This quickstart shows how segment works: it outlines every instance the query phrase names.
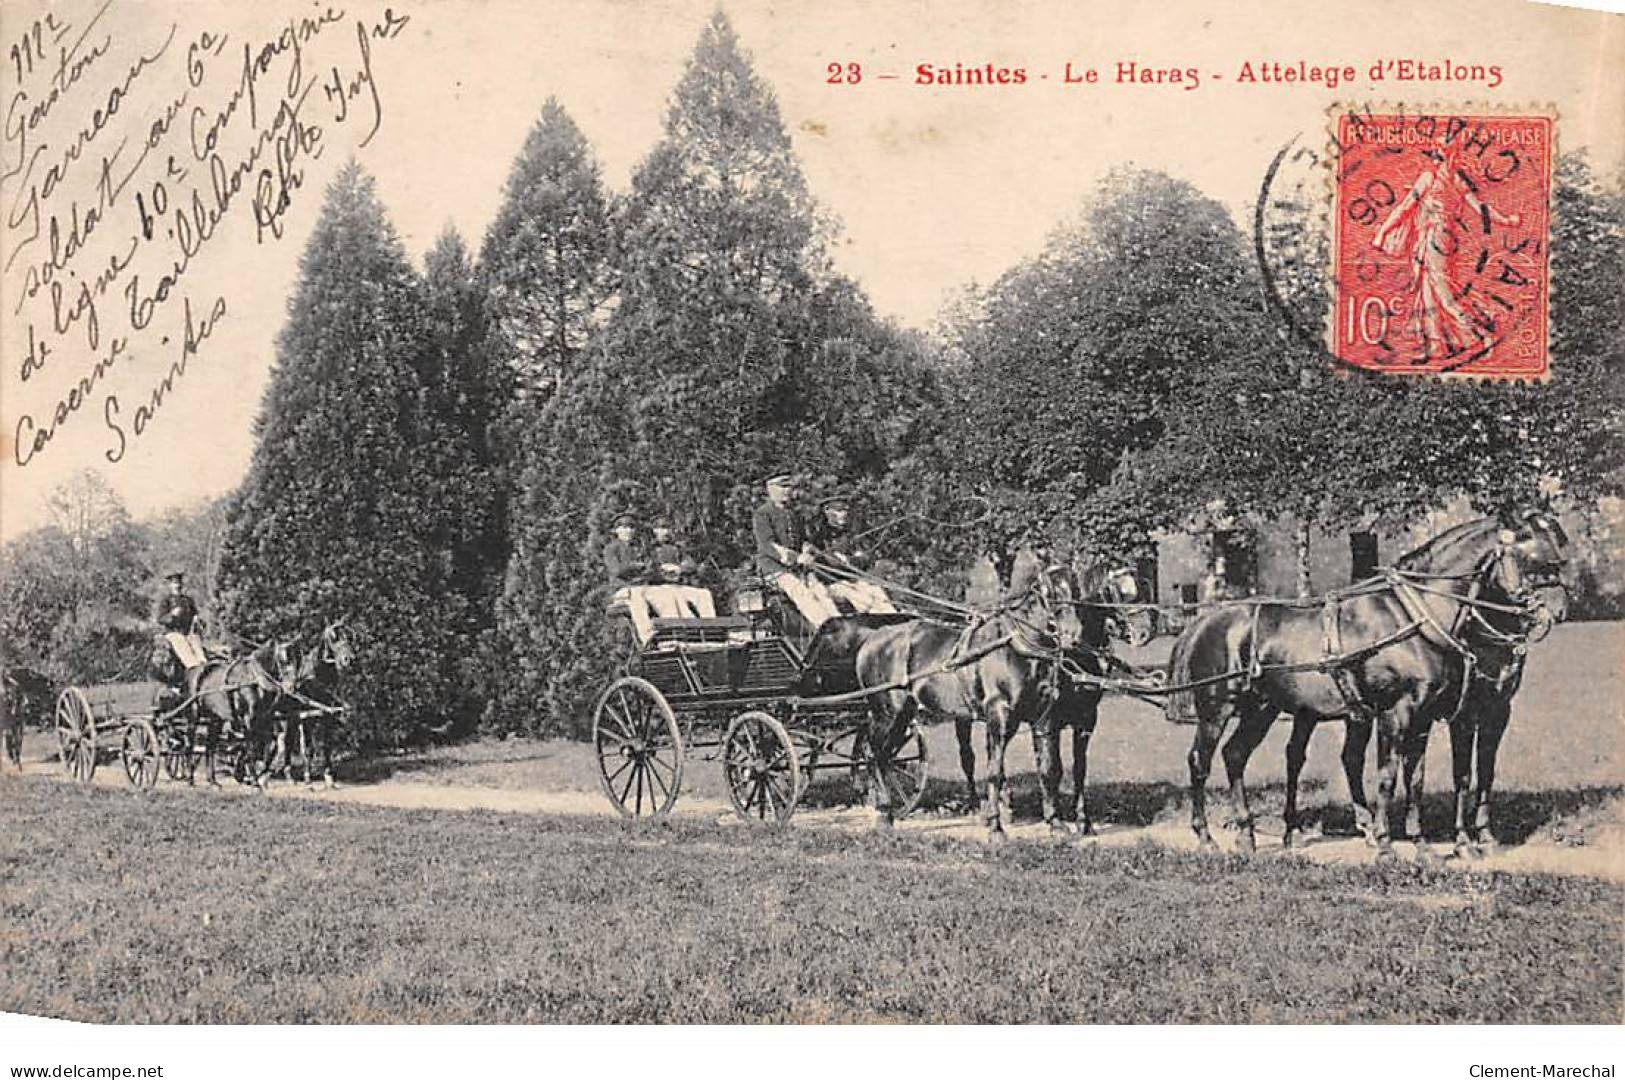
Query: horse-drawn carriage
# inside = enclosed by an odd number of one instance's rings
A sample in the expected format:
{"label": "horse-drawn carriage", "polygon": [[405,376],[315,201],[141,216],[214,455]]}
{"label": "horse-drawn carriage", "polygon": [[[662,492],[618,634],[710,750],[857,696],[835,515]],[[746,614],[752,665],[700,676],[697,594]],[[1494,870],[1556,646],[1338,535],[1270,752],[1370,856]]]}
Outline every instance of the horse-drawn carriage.
{"label": "horse-drawn carriage", "polygon": [[735,614],[711,618],[654,619],[654,636],[631,651],[621,675],[604,688],[593,709],[593,737],[602,789],[616,809],[629,818],[660,817],[671,811],[681,791],[686,757],[699,753],[706,760],[720,760],[729,799],[736,813],[746,821],[787,822],[817,773],[845,773],[861,786],[871,774],[880,776],[900,814],[914,810],[923,794],[927,777],[927,745],[917,724],[910,724],[878,754],[870,743],[868,702],[865,693],[809,694],[817,685],[816,672],[809,664],[817,636],[792,608],[762,587],[736,593]]}
{"label": "horse-drawn carriage", "polygon": [[[1023,722],[1034,729],[1046,821],[1060,831],[1058,727],[1073,726],[1076,816],[1083,831],[1083,755],[1102,693],[1121,693],[1163,706],[1171,720],[1196,724],[1190,760],[1192,829],[1210,847],[1204,796],[1212,756],[1227,727],[1235,727],[1223,753],[1243,849],[1252,848],[1252,821],[1242,776],[1248,756],[1281,715],[1295,722],[1288,764],[1287,843],[1294,839],[1296,784],[1309,734],[1323,720],[1345,721],[1350,735],[1343,757],[1357,817],[1383,855],[1391,852],[1387,817],[1402,757],[1409,819],[1415,815],[1428,730],[1435,722],[1448,724],[1456,754],[1456,847],[1468,856],[1492,841],[1487,806],[1495,755],[1528,646],[1564,615],[1561,574],[1567,540],[1546,515],[1470,521],[1436,537],[1372,578],[1315,599],[1247,598],[1208,607],[1181,632],[1167,671],[1136,669],[1110,654],[1106,621],[1157,607],[1103,588],[1038,578],[1032,591],[1004,597],[996,608],[946,620],[909,618],[868,636],[846,673],[856,689],[813,693],[816,646],[763,604],[722,619],[656,621],[656,632],[598,699],[593,726],[601,784],[612,802],[627,816],[662,816],[678,799],[685,752],[702,749],[721,759],[731,801],[741,817],[784,821],[792,814],[812,771],[836,768],[867,776],[883,822],[917,805],[927,777],[921,717],[955,718],[973,804],[976,800],[968,731],[972,718],[988,723],[989,834],[999,835],[1004,746]],[[1367,808],[1360,773],[1372,728],[1380,734],[1378,798]]]}
{"label": "horse-drawn carriage", "polygon": [[56,699],[55,720],[59,758],[65,772],[74,780],[90,782],[103,756],[115,753],[130,783],[138,788],[154,788],[161,774],[172,780],[194,782],[201,764],[211,784],[222,770],[242,783],[261,786],[279,759],[285,772],[291,770],[290,734],[300,742],[307,783],[316,746],[324,751],[324,770],[331,783],[331,737],[324,729],[348,710],[331,692],[331,680],[349,665],[353,652],[338,623],[328,624],[309,648],[296,641],[263,644],[242,655],[214,654],[181,688],[158,681],[117,681],[64,688]]}
{"label": "horse-drawn carriage", "polygon": [[139,788],[153,788],[162,774],[173,780],[192,781],[200,764],[206,764],[210,776],[221,763],[240,781],[258,783],[270,764],[252,750],[248,731],[229,726],[216,733],[211,747],[207,722],[198,716],[190,697],[168,695],[163,684],[149,681],[66,686],[58,696],[54,713],[60,763],[69,777],[89,783],[104,755],[115,753],[130,783]]}

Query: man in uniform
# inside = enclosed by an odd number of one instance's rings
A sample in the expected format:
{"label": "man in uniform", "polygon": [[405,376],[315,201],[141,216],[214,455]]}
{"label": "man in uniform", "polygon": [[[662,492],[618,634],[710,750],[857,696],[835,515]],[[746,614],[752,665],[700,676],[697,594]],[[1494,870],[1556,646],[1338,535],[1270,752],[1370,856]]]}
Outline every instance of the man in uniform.
{"label": "man in uniform", "polygon": [[815,561],[811,546],[806,540],[802,523],[790,505],[795,490],[793,476],[779,473],[765,482],[767,498],[753,513],[752,526],[756,546],[758,569],[768,581],[785,594],[815,629],[840,614],[823,583],[810,573]]}
{"label": "man in uniform", "polygon": [[669,518],[663,515],[656,518],[652,525],[654,545],[652,557],[655,584],[648,589],[648,598],[658,614],[664,617],[686,617],[715,618],[714,600],[709,590],[688,584],[695,572],[694,563],[685,558],[673,535]]}
{"label": "man in uniform", "polygon": [[174,682],[183,682],[207,661],[207,657],[198,631],[199,621],[197,606],[184,589],[184,573],[177,569],[165,575],[166,591],[154,606],[153,621],[163,641],[180,666],[182,677]]}
{"label": "man in uniform", "polygon": [[606,545],[603,552],[606,572],[613,590],[609,600],[611,605],[623,605],[631,618],[640,643],[649,641],[653,634],[650,608],[645,589],[649,571],[641,553],[635,545],[636,520],[629,514],[622,514],[615,520],[613,537]]}
{"label": "man in uniform", "polygon": [[867,554],[852,549],[853,531],[850,518],[850,499],[836,494],[820,502],[820,517],[810,526],[808,539],[821,556],[827,567],[834,566],[836,570],[825,570],[834,579],[827,583],[827,591],[836,601],[843,601],[858,613],[895,613],[895,609],[884,589],[875,583],[856,576]]}

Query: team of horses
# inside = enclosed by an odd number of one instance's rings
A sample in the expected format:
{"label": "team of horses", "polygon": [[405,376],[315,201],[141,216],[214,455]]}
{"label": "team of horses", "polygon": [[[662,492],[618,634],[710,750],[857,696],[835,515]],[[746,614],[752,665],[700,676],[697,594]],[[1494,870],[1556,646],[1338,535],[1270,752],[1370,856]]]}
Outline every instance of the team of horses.
{"label": "team of horses", "polygon": [[[1285,844],[1301,842],[1296,792],[1311,733],[1325,720],[1345,723],[1344,767],[1357,822],[1382,859],[1393,857],[1390,817],[1401,776],[1407,834],[1419,838],[1423,761],[1432,724],[1446,722],[1451,740],[1456,852],[1470,859],[1495,846],[1488,813],[1496,755],[1519,683],[1527,647],[1567,615],[1562,577],[1568,540],[1554,518],[1535,512],[1514,518],[1482,518],[1453,528],[1407,554],[1376,578],[1314,600],[1249,599],[1222,604],[1197,615],[1178,634],[1166,672],[1135,684],[1143,697],[1164,701],[1170,721],[1195,724],[1195,738],[1188,759],[1192,829],[1203,847],[1217,847],[1207,823],[1206,788],[1214,752],[1229,729],[1222,751],[1241,852],[1256,844],[1244,777],[1247,760],[1279,717],[1290,717]],[[1032,730],[1045,821],[1055,833],[1094,831],[1084,799],[1088,748],[1103,694],[1123,684],[1125,665],[1111,654],[1111,639],[1148,639],[1152,605],[1132,603],[1132,576],[1051,564],[992,611],[965,624],[909,615],[854,616],[824,625],[809,650],[807,694],[870,689],[871,776],[867,788],[881,829],[893,824],[889,793],[881,778],[886,753],[902,746],[917,714],[955,722],[972,811],[979,806],[970,725],[985,722],[988,765],[984,811],[990,840],[1004,839],[1005,749],[1023,723]],[[1069,807],[1061,799],[1060,730],[1072,727],[1074,779]],[[1369,805],[1362,776],[1372,732],[1377,735],[1376,805]]]}
{"label": "team of horses", "polygon": [[[184,686],[161,690],[153,708],[202,734],[202,744],[195,749],[205,765],[208,783],[216,783],[217,750],[228,733],[240,744],[238,776],[262,787],[269,776],[293,780],[295,748],[302,760],[304,784],[313,784],[312,770],[318,758],[324,785],[334,787],[332,760],[339,727],[347,714],[338,694],[338,680],[354,661],[354,648],[341,620],[330,622],[313,634],[259,644],[237,655],[212,655],[185,679]],[[7,670],[0,691],[0,737],[7,762],[20,768],[21,737],[25,720],[40,720],[48,713],[52,699],[50,683],[36,672]]]}
{"label": "team of horses", "polygon": [[[1151,681],[1112,654],[1114,639],[1141,645],[1154,634],[1155,605],[1144,602],[1136,577],[1118,563],[1043,565],[991,610],[956,620],[907,613],[848,616],[825,623],[809,643],[799,691],[807,697],[869,691],[867,790],[882,829],[894,821],[885,763],[906,743],[917,717],[954,721],[971,812],[983,811],[991,841],[1005,838],[1006,749],[1023,724],[1032,731],[1045,823],[1057,834],[1093,832],[1085,798],[1088,749],[1104,693],[1125,687],[1165,704],[1169,720],[1195,725],[1188,761],[1191,826],[1203,847],[1217,847],[1207,822],[1206,789],[1215,750],[1223,757],[1239,850],[1250,853],[1257,845],[1244,777],[1248,759],[1277,720],[1290,717],[1284,844],[1301,842],[1296,792],[1312,732],[1323,721],[1346,725],[1342,761],[1357,823],[1383,859],[1393,857],[1391,815],[1402,779],[1405,833],[1419,838],[1425,749],[1434,723],[1445,722],[1450,735],[1457,854],[1471,859],[1494,847],[1489,808],[1497,755],[1529,646],[1568,614],[1562,578],[1568,540],[1554,518],[1531,512],[1514,518],[1481,518],[1452,528],[1405,555],[1376,577],[1316,599],[1249,599],[1222,603],[1194,616],[1176,637],[1166,672]],[[259,645],[240,657],[211,659],[189,682],[187,706],[213,741],[224,727],[242,734],[262,768],[252,775],[291,777],[295,743],[303,759],[305,784],[319,753],[324,782],[331,787],[335,727],[344,714],[335,686],[355,655],[340,621],[313,636]],[[14,672],[7,676],[1,718],[8,756],[30,702],[48,693]],[[1073,782],[1069,801],[1062,800],[1060,733],[1073,729]],[[986,803],[976,782],[972,724],[986,727]],[[1371,735],[1377,738],[1376,804],[1367,800],[1362,773]]]}
{"label": "team of horses", "polygon": [[249,766],[238,771],[260,786],[272,775],[292,780],[292,754],[297,743],[303,763],[304,783],[312,784],[312,762],[320,755],[324,785],[333,787],[332,755],[337,725],[346,714],[337,696],[337,681],[353,662],[354,650],[341,620],[328,623],[316,635],[262,643],[241,656],[212,658],[188,679],[184,704],[205,734],[204,756],[208,764],[210,783],[214,782],[214,749],[223,730],[235,731],[244,742],[243,755]]}

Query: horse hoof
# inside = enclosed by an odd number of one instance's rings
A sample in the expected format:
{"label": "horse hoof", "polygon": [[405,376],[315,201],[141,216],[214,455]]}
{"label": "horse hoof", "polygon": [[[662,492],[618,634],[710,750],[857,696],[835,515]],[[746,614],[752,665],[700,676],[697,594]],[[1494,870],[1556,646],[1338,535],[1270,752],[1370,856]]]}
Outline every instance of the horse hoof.
{"label": "horse hoof", "polygon": [[1079,837],[1092,837],[1098,835],[1097,830],[1092,821],[1086,819],[1077,825],[1076,832]]}
{"label": "horse hoof", "polygon": [[993,828],[988,831],[987,841],[990,846],[995,847],[1003,847],[1008,841],[1008,834],[1001,828]]}
{"label": "horse hoof", "polygon": [[1283,848],[1289,850],[1303,847],[1303,839],[1300,833],[1294,829],[1288,829],[1283,836],[1282,844]]}
{"label": "horse hoof", "polygon": [[1483,858],[1483,852],[1472,842],[1464,840],[1458,840],[1454,846],[1454,853],[1459,860],[1466,861],[1477,861]]}
{"label": "horse hoof", "polygon": [[1051,836],[1057,839],[1070,839],[1075,833],[1074,828],[1067,822],[1057,819],[1049,822],[1048,826]]}
{"label": "horse hoof", "polygon": [[874,818],[873,827],[874,831],[883,834],[890,834],[894,831],[895,825],[894,819],[890,813],[877,813]]}

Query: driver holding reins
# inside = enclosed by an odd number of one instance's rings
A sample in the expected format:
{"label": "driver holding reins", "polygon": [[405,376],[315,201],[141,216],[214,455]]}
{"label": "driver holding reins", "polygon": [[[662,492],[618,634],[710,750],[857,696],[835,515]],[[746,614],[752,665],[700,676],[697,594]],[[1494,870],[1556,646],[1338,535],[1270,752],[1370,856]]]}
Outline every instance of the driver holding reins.
{"label": "driver holding reins", "polygon": [[808,527],[808,540],[817,551],[822,562],[820,569],[829,579],[826,584],[829,595],[837,601],[844,601],[858,613],[895,613],[896,609],[881,586],[858,575],[867,561],[867,554],[854,549],[854,533],[850,517],[850,498],[836,494],[820,502],[820,517]]}
{"label": "driver holding reins", "polygon": [[162,639],[181,666],[183,674],[182,681],[206,662],[207,658],[199,632],[200,620],[196,604],[184,589],[184,573],[177,569],[165,575],[167,589],[154,606],[153,621]]}

